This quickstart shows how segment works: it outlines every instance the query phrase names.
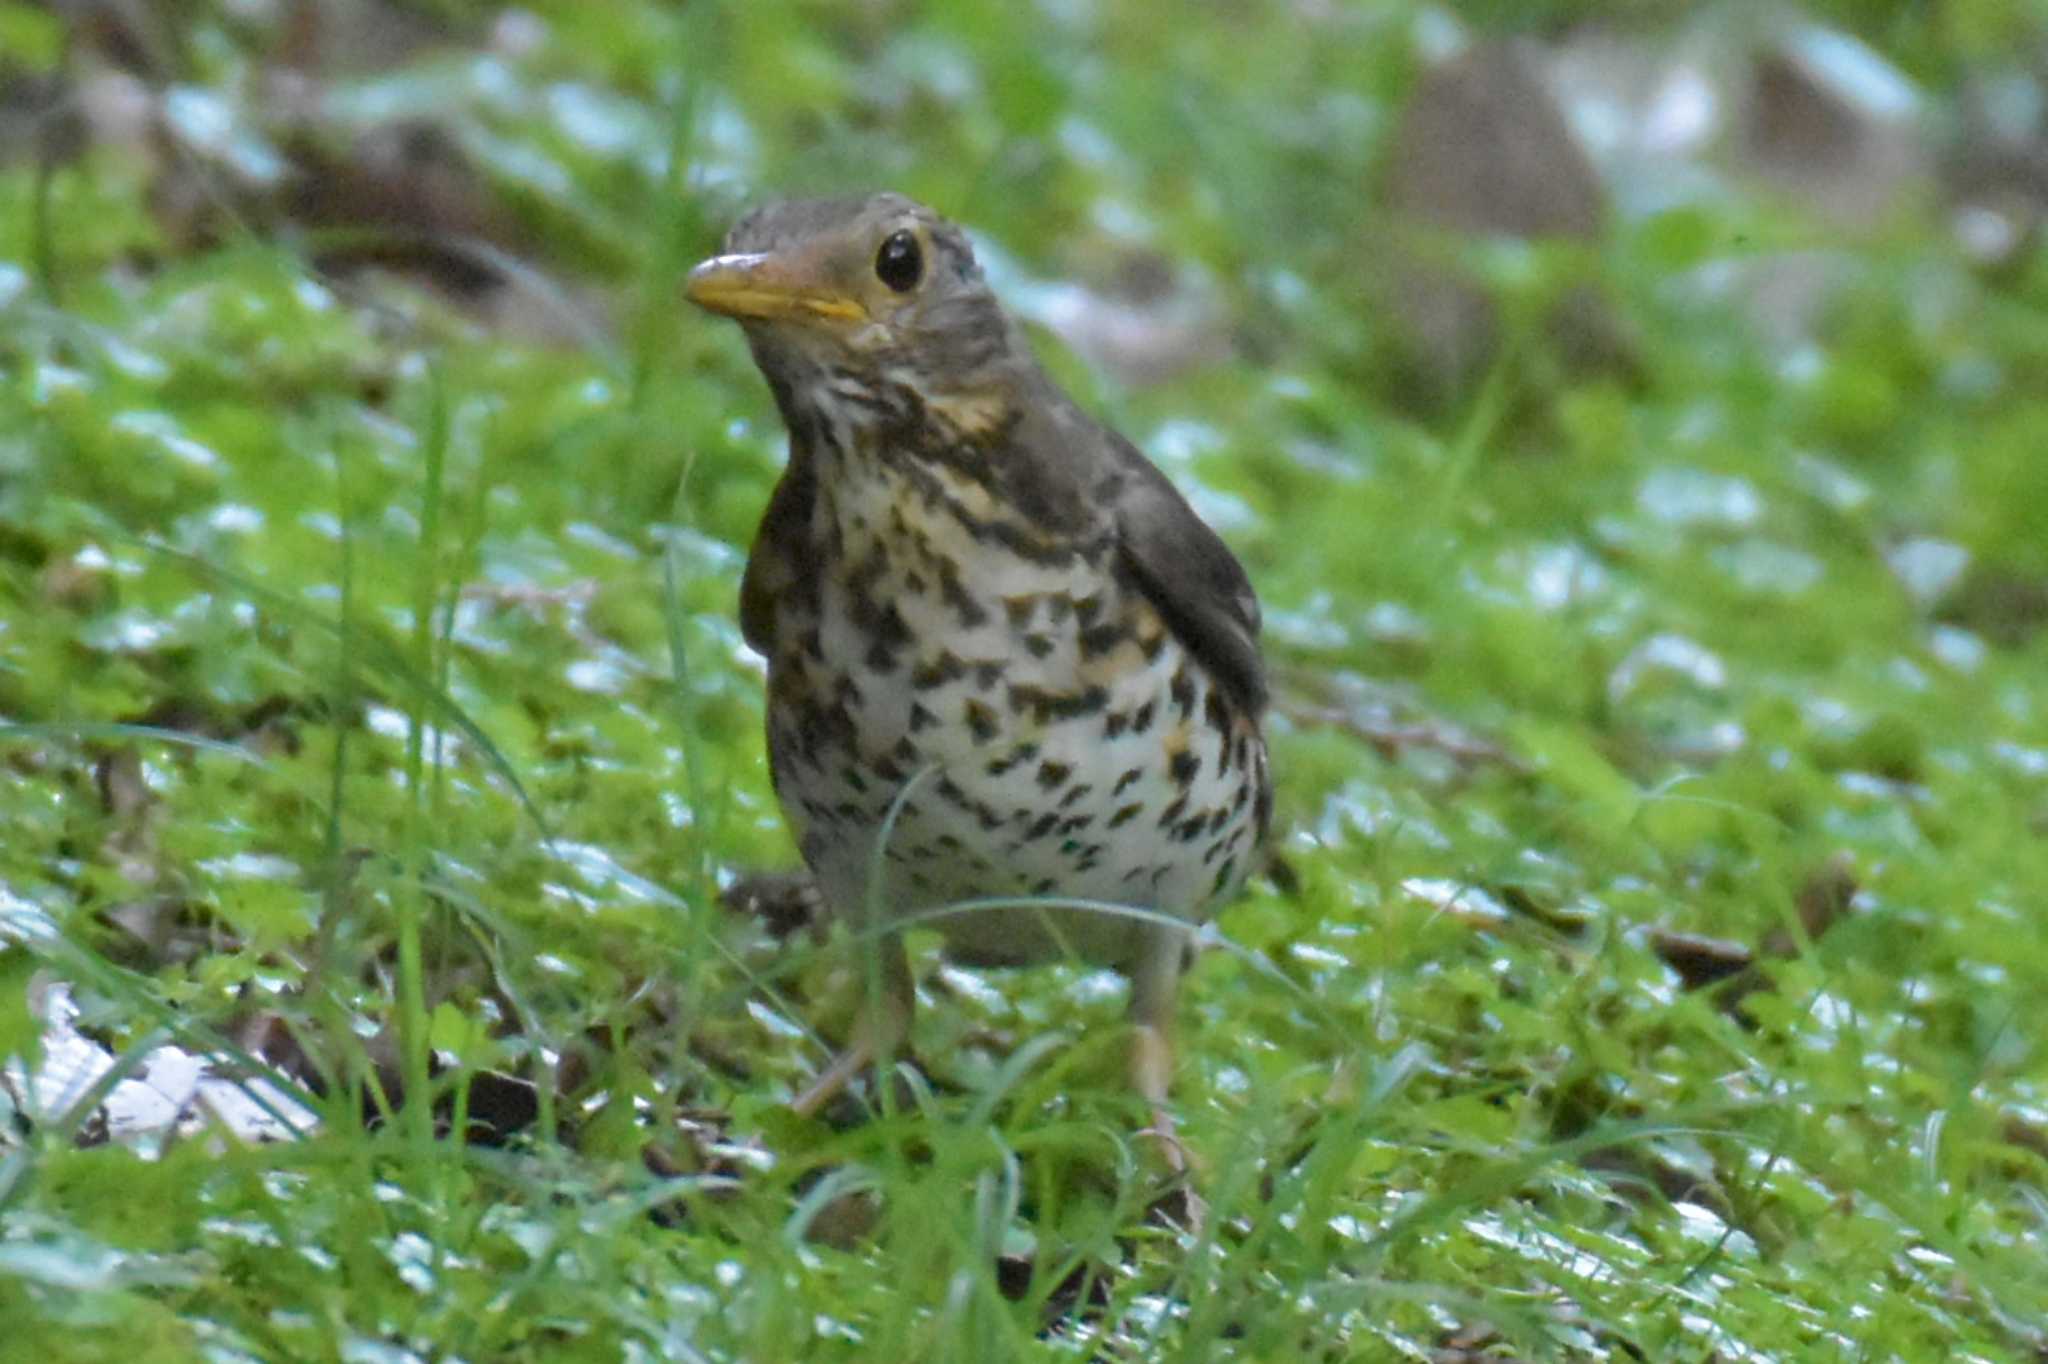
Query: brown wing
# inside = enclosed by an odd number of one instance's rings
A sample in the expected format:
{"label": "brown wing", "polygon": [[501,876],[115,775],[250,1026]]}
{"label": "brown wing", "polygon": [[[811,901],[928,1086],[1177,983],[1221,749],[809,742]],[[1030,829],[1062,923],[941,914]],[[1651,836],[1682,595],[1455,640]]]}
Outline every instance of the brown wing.
{"label": "brown wing", "polygon": [[1204,523],[1172,484],[1141,452],[1113,432],[1106,432],[1115,451],[1118,472],[1101,487],[1113,503],[1122,560],[1179,640],[1202,662],[1230,697],[1251,716],[1260,714],[1268,698],[1265,671],[1256,641],[1262,620],[1258,602],[1243,568],[1224,542]]}
{"label": "brown wing", "polygon": [[746,643],[765,656],[772,650],[776,603],[807,582],[806,567],[812,559],[807,541],[816,484],[809,462],[792,451],[789,464],[770,498],[751,551],[740,589],[740,623]]}

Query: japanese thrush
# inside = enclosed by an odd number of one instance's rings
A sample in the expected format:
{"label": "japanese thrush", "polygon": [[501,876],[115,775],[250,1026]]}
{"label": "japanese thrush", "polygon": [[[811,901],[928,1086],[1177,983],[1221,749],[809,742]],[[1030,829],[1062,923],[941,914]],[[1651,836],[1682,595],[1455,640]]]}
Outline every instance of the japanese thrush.
{"label": "japanese thrush", "polygon": [[[768,660],[766,725],[773,786],[828,910],[881,935],[881,991],[871,1017],[793,1106],[808,1114],[907,1038],[915,993],[898,931],[906,918],[964,902],[1003,901],[919,918],[943,935],[949,957],[976,965],[1017,965],[1068,957],[1115,966],[1132,979],[1133,1079],[1165,1134],[1174,1000],[1194,926],[1238,889],[1268,828],[1272,796],[1260,719],[1266,698],[1257,601],[1239,561],[1133,444],[1083,412],[1046,374],[988,286],[961,230],[910,199],[887,193],[860,198],[784,202],[750,212],[687,280],[690,300],[740,322],[789,433],[789,463],[770,500],[744,575],[739,613],[745,639]],[[1135,907],[1137,914],[1038,902],[1045,898]]]}

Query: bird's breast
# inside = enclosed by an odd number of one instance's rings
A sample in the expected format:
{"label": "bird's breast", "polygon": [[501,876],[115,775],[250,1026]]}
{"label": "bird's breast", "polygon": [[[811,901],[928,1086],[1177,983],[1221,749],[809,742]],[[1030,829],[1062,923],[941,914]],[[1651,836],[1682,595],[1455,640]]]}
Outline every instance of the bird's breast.
{"label": "bird's breast", "polygon": [[[845,912],[866,904],[875,866],[886,869],[885,902],[898,912],[986,896],[1056,895],[1151,907],[1191,919],[1241,880],[1264,816],[1265,757],[1255,721],[1236,713],[1143,594],[1114,569],[1112,544],[1052,539],[1021,523],[978,482],[927,469],[918,475],[822,479],[811,540],[819,548],[815,593],[778,617],[770,664],[770,755],[778,792],[828,901]],[[1027,916],[981,914],[940,922],[956,955],[984,961],[1031,961],[1069,950],[1089,959],[1123,961],[1134,951],[1140,922],[1103,915]]]}

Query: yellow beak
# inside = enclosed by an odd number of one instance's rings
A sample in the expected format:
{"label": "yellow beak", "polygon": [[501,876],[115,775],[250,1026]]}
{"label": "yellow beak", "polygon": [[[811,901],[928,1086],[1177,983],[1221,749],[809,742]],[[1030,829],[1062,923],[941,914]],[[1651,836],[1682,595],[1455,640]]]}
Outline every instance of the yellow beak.
{"label": "yellow beak", "polygon": [[687,277],[684,292],[690,301],[712,312],[743,319],[801,320],[814,318],[857,320],[866,317],[866,309],[859,301],[830,286],[815,267],[801,258],[778,253],[745,253],[713,257],[696,266]]}

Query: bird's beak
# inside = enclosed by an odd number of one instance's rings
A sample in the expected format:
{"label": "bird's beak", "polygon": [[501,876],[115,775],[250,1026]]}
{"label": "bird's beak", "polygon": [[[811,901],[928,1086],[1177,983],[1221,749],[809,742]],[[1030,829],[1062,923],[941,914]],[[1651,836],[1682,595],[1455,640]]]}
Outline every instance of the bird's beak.
{"label": "bird's beak", "polygon": [[811,319],[857,320],[866,316],[866,310],[857,299],[832,286],[816,264],[790,253],[723,254],[696,265],[687,278],[684,291],[690,301],[712,312],[740,319],[800,320]]}

